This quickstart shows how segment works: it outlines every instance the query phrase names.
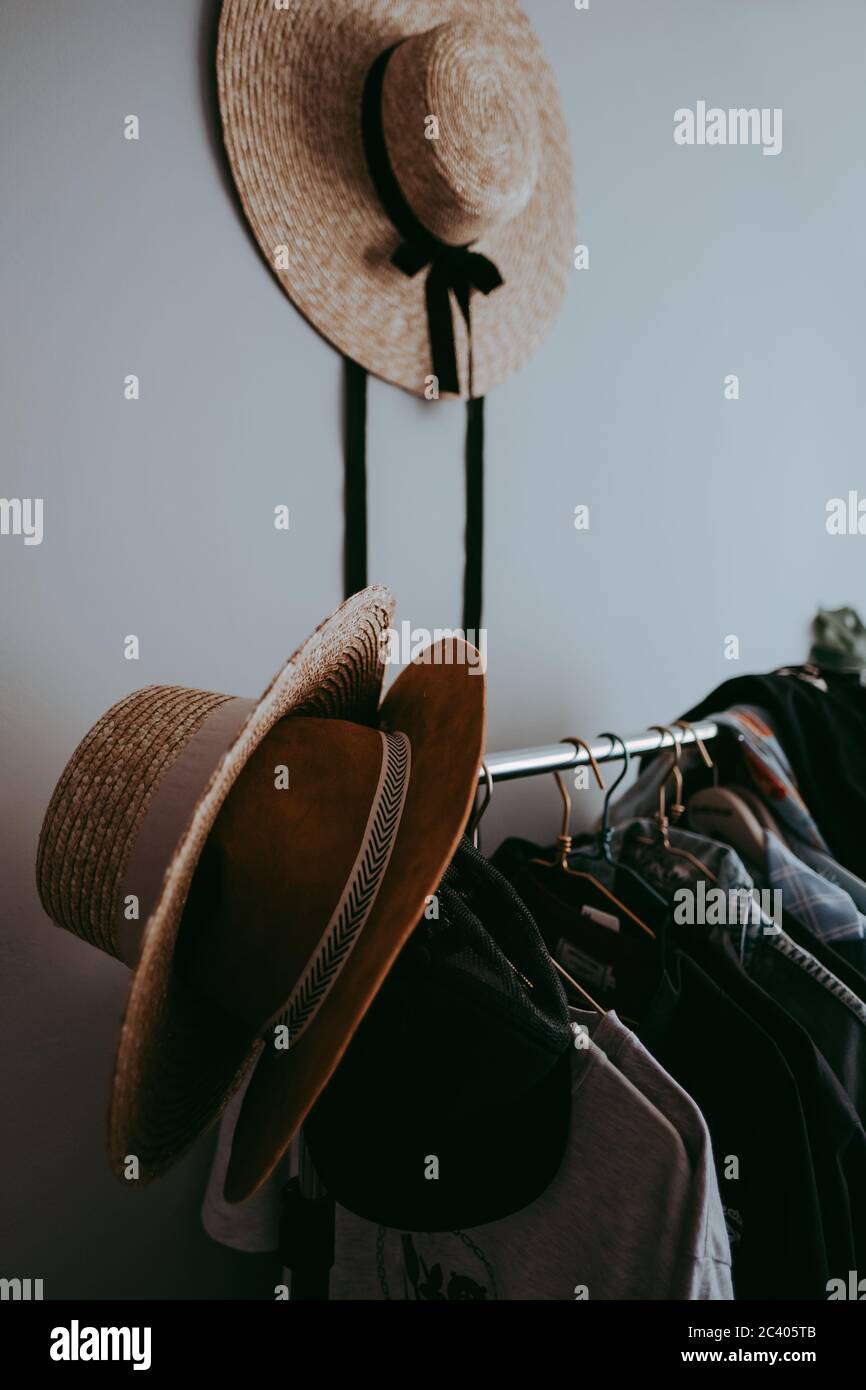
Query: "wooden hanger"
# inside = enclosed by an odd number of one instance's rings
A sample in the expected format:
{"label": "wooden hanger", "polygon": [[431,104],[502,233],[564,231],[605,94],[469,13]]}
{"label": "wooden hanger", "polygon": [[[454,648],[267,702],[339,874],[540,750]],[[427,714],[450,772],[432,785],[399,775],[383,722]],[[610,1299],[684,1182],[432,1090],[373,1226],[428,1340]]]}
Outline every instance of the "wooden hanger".
{"label": "wooden hanger", "polygon": [[689,799],[687,817],[690,827],[713,838],[721,840],[734,848],[746,865],[752,868],[766,868],[765,825],[749,802],[742,788],[726,787],[707,787]]}

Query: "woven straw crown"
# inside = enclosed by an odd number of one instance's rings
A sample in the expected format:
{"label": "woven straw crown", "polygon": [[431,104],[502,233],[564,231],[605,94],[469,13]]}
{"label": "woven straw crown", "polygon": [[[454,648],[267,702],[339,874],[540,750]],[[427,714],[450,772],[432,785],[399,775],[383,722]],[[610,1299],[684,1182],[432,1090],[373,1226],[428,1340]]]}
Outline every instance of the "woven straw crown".
{"label": "woven straw crown", "polygon": [[[43,823],[37,859],[37,885],[46,912],[59,925],[117,957],[117,930],[123,914],[123,884],[130,855],[154,791],[210,713],[233,697],[174,686],[153,686],[134,692],[108,710],[82,740],[56,786]],[[264,694],[237,757],[238,771],[257,732],[288,712],[352,719],[365,723],[374,721],[382,674],[379,639],[391,609],[383,602],[367,610],[359,603],[347,605],[343,623],[332,631],[324,623],[307,645],[300,663],[293,657]]]}
{"label": "woven straw crown", "polygon": [[56,788],[44,822],[37,863],[37,878],[43,905],[54,922],[116,957],[116,931],[123,905],[120,896],[129,853],[153,792],[182,748],[196,732],[210,711],[230,697],[176,687],[149,687],[132,694],[107,711],[81,742]]}
{"label": "woven straw crown", "polygon": [[[382,120],[390,161],[405,197],[423,225],[444,241],[457,245],[469,243],[511,221],[526,206],[536,183],[540,150],[538,123],[529,93],[519,69],[499,43],[497,33],[474,21],[448,22],[403,42],[389,60],[383,87]],[[417,138],[431,115],[436,118],[423,141]]]}

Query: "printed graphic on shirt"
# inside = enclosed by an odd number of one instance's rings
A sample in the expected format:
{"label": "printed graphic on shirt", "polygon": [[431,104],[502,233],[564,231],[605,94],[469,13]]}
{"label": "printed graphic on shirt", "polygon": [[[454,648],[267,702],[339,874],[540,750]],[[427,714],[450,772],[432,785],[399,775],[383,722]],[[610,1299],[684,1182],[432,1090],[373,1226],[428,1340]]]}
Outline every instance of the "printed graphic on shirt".
{"label": "printed graphic on shirt", "polygon": [[[464,1232],[436,1233],[402,1233],[379,1225],[377,1230],[376,1253],[377,1278],[384,1298],[412,1301],[457,1301],[498,1299],[496,1281],[492,1267],[483,1252]],[[399,1287],[391,1287],[391,1279],[399,1279]]]}
{"label": "printed graphic on shirt", "polygon": [[730,1206],[724,1206],[724,1216],[730,1244],[732,1248],[741,1240],[743,1221],[741,1213],[738,1209]]}

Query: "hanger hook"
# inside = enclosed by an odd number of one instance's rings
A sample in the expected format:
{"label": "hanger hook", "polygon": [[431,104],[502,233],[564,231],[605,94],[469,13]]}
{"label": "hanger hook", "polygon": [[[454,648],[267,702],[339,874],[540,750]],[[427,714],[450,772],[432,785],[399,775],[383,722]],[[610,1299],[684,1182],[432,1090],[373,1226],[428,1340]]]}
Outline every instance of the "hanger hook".
{"label": "hanger hook", "polygon": [[485,779],[485,793],[484,798],[480,805],[474,809],[467,828],[475,848],[479,847],[478,829],[480,822],[488,808],[492,799],[493,791],[493,778],[486,762],[482,761],[481,766]]}
{"label": "hanger hook", "polygon": [[[672,739],[672,755],[673,763],[679,764],[681,756],[681,744],[673,730],[670,726],[665,726],[658,724],[647,726],[652,731],[656,731],[664,736],[667,735]],[[663,737],[658,749],[661,751],[663,744]]]}
{"label": "hanger hook", "polygon": [[[659,828],[660,837],[663,847],[667,850],[671,849],[669,841],[669,819],[666,804],[666,790],[668,778],[670,774],[670,770],[662,778],[659,786],[658,799],[658,807],[655,818]],[[672,771],[679,780],[678,785],[678,795],[681,794],[681,774],[677,763],[673,763]],[[676,809],[676,805],[672,810]]]}
{"label": "hanger hook", "polygon": [[598,763],[589,744],[582,739],[575,737],[568,736],[560,741],[572,744],[577,749],[584,749],[587,754],[590,765],[597,783],[600,790],[605,791],[605,786]]}
{"label": "hanger hook", "polygon": [[675,800],[670,809],[670,818],[676,823],[685,810],[682,798],[684,781],[680,765],[682,750],[681,744],[670,726],[652,725],[650,729],[670,736],[673,742],[673,755],[672,766],[662,780],[659,790],[659,805],[658,820],[665,836],[665,844],[667,848],[666,832],[668,820],[666,813],[666,788],[669,777],[673,774],[675,785]]}
{"label": "hanger hook", "polygon": [[675,799],[670,808],[670,819],[676,824],[686,809],[683,800],[683,775],[678,762],[672,768],[675,785]]}
{"label": "hanger hook", "polygon": [[560,792],[563,803],[563,816],[561,830],[557,838],[558,854],[558,862],[562,868],[567,866],[567,859],[572,847],[572,838],[570,832],[572,805],[571,799],[560,772],[556,769],[553,774]]}
{"label": "hanger hook", "polygon": [[623,769],[606,791],[603,804],[600,831],[600,839],[602,850],[606,858],[610,858],[610,843],[612,836],[612,832],[609,826],[609,806],[613,793],[626,776],[629,768],[630,756],[626,743],[619,735],[606,730],[598,737],[611,739],[611,755],[617,744],[622,748]]}
{"label": "hanger hook", "polygon": [[674,726],[690,732],[705,764],[708,769],[714,769],[714,762],[707,750],[705,743],[697,733],[693,725],[687,721],[683,720],[676,720]]}
{"label": "hanger hook", "polygon": [[609,756],[617,745],[621,746],[622,754],[623,768],[618,776],[607,790],[605,800],[605,811],[613,793],[627,774],[630,761],[630,755],[625,741],[617,734],[606,731],[599,735],[600,738],[607,738],[611,740],[611,748]]}

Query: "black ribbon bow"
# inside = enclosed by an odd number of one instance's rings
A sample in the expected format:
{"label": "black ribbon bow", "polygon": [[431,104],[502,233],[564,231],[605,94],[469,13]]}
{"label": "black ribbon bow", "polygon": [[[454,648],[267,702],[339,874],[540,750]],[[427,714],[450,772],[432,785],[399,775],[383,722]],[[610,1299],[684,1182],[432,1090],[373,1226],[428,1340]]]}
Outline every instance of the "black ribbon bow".
{"label": "black ribbon bow", "polygon": [[392,264],[410,278],[429,265],[425,293],[433,369],[441,390],[455,394],[460,390],[450,297],[453,293],[466,324],[471,343],[470,301],[473,289],[487,295],[505,282],[493,262],[467,245],[456,246],[443,242],[425,227],[414,214],[403,194],[388,157],[382,121],[382,88],[387,64],[397,44],[378,57],[370,69],[365,85],[362,107],[362,134],[369,170],[382,205],[403,240],[391,257]]}
{"label": "black ribbon bow", "polygon": [[473,289],[487,295],[504,282],[497,268],[487,257],[466,247],[453,247],[440,242],[433,248],[425,246],[418,241],[404,241],[391,256],[392,263],[406,275],[412,277],[426,265],[430,265],[425,287],[429,334],[434,372],[443,391],[459,394],[459,382],[450,298],[453,292],[471,337],[470,299]]}

